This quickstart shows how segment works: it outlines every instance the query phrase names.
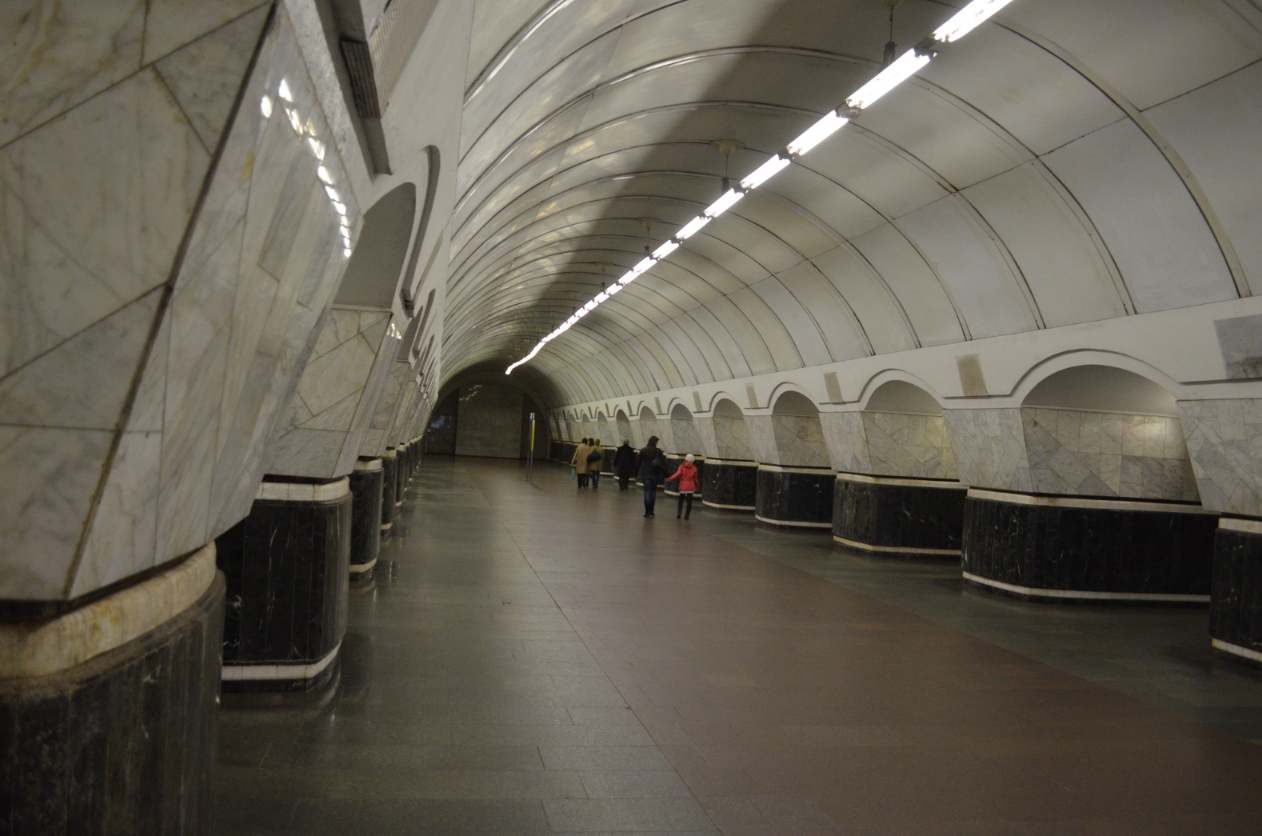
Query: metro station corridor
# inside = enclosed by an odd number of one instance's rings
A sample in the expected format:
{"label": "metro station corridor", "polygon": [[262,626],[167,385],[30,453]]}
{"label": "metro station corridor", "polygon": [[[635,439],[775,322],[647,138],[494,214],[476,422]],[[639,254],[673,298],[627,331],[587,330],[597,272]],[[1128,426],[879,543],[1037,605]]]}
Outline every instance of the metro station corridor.
{"label": "metro station corridor", "polygon": [[224,695],[215,794],[220,834],[663,832],[745,834],[1247,834],[1261,831],[1262,674],[1214,657],[1206,644],[1204,608],[1047,605],[964,590],[956,562],[880,560],[834,549],[827,534],[771,530],[747,516],[700,508],[687,523],[674,520],[672,498],[660,497],[656,519],[642,519],[639,492],[620,493],[611,479],[598,491],[576,492],[567,469],[540,463],[528,485],[518,463],[430,456],[411,485],[372,582],[354,584],[336,685],[310,696]]}

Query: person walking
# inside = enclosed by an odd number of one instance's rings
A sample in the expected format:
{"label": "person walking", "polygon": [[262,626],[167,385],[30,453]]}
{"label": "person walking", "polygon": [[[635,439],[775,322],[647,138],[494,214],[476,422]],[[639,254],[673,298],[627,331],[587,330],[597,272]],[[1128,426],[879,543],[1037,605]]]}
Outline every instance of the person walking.
{"label": "person walking", "polygon": [[618,479],[620,492],[628,490],[629,482],[636,468],[636,451],[631,447],[629,439],[624,439],[623,443],[615,452],[613,464]]}
{"label": "person walking", "polygon": [[603,463],[604,449],[599,439],[593,439],[591,447],[592,449],[588,456],[589,476],[594,491],[598,489]]}
{"label": "person walking", "polygon": [[658,437],[653,435],[639,454],[639,477],[644,489],[645,518],[654,517],[656,490],[666,470],[664,455],[661,450],[657,447]]}
{"label": "person walking", "polygon": [[577,448],[571,463],[575,470],[577,478],[577,487],[580,489],[586,488],[588,483],[589,464],[587,458],[592,451],[589,438],[583,438]]}
{"label": "person walking", "polygon": [[673,475],[667,478],[665,482],[679,481],[677,519],[681,518],[685,520],[689,519],[692,508],[693,496],[700,487],[698,470],[694,463],[695,459],[694,454],[687,454],[684,461]]}

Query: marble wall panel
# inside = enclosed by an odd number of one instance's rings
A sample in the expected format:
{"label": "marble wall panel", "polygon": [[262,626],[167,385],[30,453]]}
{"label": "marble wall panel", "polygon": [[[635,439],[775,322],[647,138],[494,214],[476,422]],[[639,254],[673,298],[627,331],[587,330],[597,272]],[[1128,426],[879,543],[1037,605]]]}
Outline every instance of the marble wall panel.
{"label": "marble wall panel", "polygon": [[1262,517],[1262,399],[1218,399],[1195,401],[1179,401],[1178,406],[1191,463],[1204,507],[1222,513]]}
{"label": "marble wall panel", "polygon": [[958,472],[950,445],[947,439],[944,419],[940,416],[879,412],[862,412],[864,435],[873,475],[904,476],[935,479],[958,479]]}
{"label": "marble wall panel", "polygon": [[779,457],[778,464],[796,467],[819,467],[832,468],[824,438],[820,420],[813,416],[781,415],[772,415],[771,422]]}
{"label": "marble wall panel", "polygon": [[781,464],[772,421],[772,416],[766,415],[747,415],[742,419],[747,432],[753,460],[763,464]]}
{"label": "marble wall panel", "polygon": [[0,147],[135,73],[142,64],[142,46],[147,0],[121,0],[117,2],[75,3],[53,5],[35,0],[7,0],[0,8],[0,28],[6,35],[0,42],[0,77],[5,78],[4,95],[0,100]]}
{"label": "marble wall panel", "polygon": [[378,399],[368,430],[361,445],[360,456],[384,456],[388,445],[390,431],[400,409],[400,402],[411,368],[409,364],[395,360],[391,363],[382,386],[382,392]]}
{"label": "marble wall panel", "polygon": [[217,0],[210,2],[203,0],[149,0],[146,4],[148,10],[144,35],[144,57],[146,62],[153,61],[196,40],[206,33],[213,31],[257,8],[269,5],[267,0]]}
{"label": "marble wall panel", "polygon": [[944,414],[945,427],[957,468],[960,481],[969,486],[1021,492],[1033,491],[1026,454],[1021,414],[1019,408],[997,409],[946,410]]}
{"label": "marble wall panel", "polygon": [[1060,409],[1030,408],[1021,411],[1032,486],[1035,493],[1161,499],[1196,502],[1199,496],[1180,421],[1177,417],[1090,412]]}
{"label": "marble wall panel", "polygon": [[672,451],[682,454],[691,453],[695,455],[704,455],[704,448],[693,419],[671,419],[672,440],[673,446]]}
{"label": "marble wall panel", "polygon": [[738,418],[716,415],[712,419],[715,442],[715,455],[722,459],[753,461],[755,457],[750,440],[750,434],[743,418]]}
{"label": "marble wall panel", "polygon": [[693,423],[701,453],[708,458],[719,457],[714,419],[710,417],[694,417]]}
{"label": "marble wall panel", "polygon": [[819,419],[833,469],[839,472],[870,474],[872,465],[866,442],[862,412],[841,412],[821,413]]}

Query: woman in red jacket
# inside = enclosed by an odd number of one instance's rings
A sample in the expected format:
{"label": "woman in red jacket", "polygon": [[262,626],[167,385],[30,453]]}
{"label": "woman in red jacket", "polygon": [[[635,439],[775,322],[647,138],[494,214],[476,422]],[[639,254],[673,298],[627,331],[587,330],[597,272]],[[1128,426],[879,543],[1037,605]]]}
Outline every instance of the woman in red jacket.
{"label": "woman in red jacket", "polygon": [[692,507],[693,495],[699,488],[698,470],[694,463],[695,457],[691,454],[687,454],[684,461],[673,475],[666,479],[667,482],[679,480],[679,497],[677,515],[677,520],[682,516],[685,521],[689,518]]}

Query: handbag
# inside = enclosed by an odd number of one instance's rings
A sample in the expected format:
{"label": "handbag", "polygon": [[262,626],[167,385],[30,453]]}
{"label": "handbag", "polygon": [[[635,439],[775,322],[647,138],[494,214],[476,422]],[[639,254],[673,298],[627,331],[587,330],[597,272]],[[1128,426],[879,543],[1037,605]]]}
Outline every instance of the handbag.
{"label": "handbag", "polygon": [[598,462],[601,458],[600,454],[594,450],[587,454],[587,463],[590,464],[593,462]]}

